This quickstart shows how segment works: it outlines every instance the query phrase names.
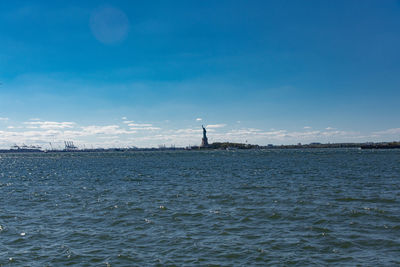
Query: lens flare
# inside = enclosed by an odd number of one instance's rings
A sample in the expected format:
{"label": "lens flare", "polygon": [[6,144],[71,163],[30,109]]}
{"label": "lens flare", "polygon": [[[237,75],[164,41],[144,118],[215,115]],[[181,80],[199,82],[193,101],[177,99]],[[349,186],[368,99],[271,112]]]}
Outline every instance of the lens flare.
{"label": "lens flare", "polygon": [[122,42],[126,37],[128,33],[129,29],[129,22],[128,18],[124,12],[117,8],[110,6],[103,6],[94,10],[90,18],[90,27],[93,34],[96,39],[102,43],[107,44],[113,44]]}

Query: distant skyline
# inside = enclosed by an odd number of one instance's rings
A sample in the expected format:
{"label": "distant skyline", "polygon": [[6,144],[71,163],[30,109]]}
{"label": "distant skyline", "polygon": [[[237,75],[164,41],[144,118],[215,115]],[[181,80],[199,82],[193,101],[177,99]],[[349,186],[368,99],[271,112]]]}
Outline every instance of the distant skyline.
{"label": "distant skyline", "polygon": [[288,144],[316,142],[355,142],[400,140],[400,0],[374,1],[322,1],[318,0],[302,1],[222,1],[106,1],[9,1],[0,3],[0,148],[7,148],[15,143],[48,147],[50,142],[63,147],[63,140],[69,140],[82,147],[121,147],[132,146],[143,147],[200,145],[202,135],[201,124],[206,125],[209,142],[224,141],[260,144]]}

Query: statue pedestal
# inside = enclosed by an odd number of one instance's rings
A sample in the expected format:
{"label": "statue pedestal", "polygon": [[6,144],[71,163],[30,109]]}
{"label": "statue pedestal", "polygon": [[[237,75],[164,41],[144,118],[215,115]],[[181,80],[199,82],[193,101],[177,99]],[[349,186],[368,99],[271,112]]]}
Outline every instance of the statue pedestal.
{"label": "statue pedestal", "polygon": [[208,147],[208,139],[206,135],[206,130],[204,126],[202,125],[203,132],[203,136],[201,146],[199,147]]}
{"label": "statue pedestal", "polygon": [[202,138],[201,148],[202,147],[208,147],[208,138],[206,137],[204,138]]}

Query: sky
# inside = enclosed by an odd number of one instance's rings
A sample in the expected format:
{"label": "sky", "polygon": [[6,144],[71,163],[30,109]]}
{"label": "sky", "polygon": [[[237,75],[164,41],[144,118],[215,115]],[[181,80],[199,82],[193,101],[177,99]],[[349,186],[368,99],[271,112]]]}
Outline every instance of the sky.
{"label": "sky", "polygon": [[7,148],[14,144],[19,144],[62,147],[64,141],[72,141],[80,147],[143,147],[200,145],[202,135],[201,125],[206,126],[209,142],[225,141],[258,144],[289,144],[317,142],[370,142],[400,140],[400,0],[347,0],[325,1],[320,0],[224,1],[183,1],[0,1],[0,148]]}

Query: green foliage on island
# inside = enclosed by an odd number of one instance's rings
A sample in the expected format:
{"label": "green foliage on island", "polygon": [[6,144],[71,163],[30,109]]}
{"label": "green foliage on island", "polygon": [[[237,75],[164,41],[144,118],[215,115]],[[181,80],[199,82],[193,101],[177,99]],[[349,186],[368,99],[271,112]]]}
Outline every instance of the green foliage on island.
{"label": "green foliage on island", "polygon": [[321,148],[319,149],[328,148],[351,148],[374,149],[387,149],[400,148],[400,142],[393,141],[393,142],[368,143],[316,143],[316,142],[308,144],[284,145],[272,145],[264,146],[248,144],[239,143],[223,142],[217,142],[213,143],[206,147],[202,147],[201,149],[219,149],[223,150],[244,149],[310,149]]}
{"label": "green foliage on island", "polygon": [[396,142],[394,141],[392,142],[374,143],[361,145],[360,147],[363,149],[389,149],[400,148],[400,142]]}
{"label": "green foliage on island", "polygon": [[211,144],[206,148],[213,149],[253,149],[260,148],[260,146],[259,145],[255,145],[239,143],[221,142],[216,142]]}
{"label": "green foliage on island", "polygon": [[290,145],[286,145],[274,146],[271,148],[286,149],[298,149],[317,148],[359,148],[361,144],[359,143],[315,143],[311,143],[309,144],[304,144]]}

